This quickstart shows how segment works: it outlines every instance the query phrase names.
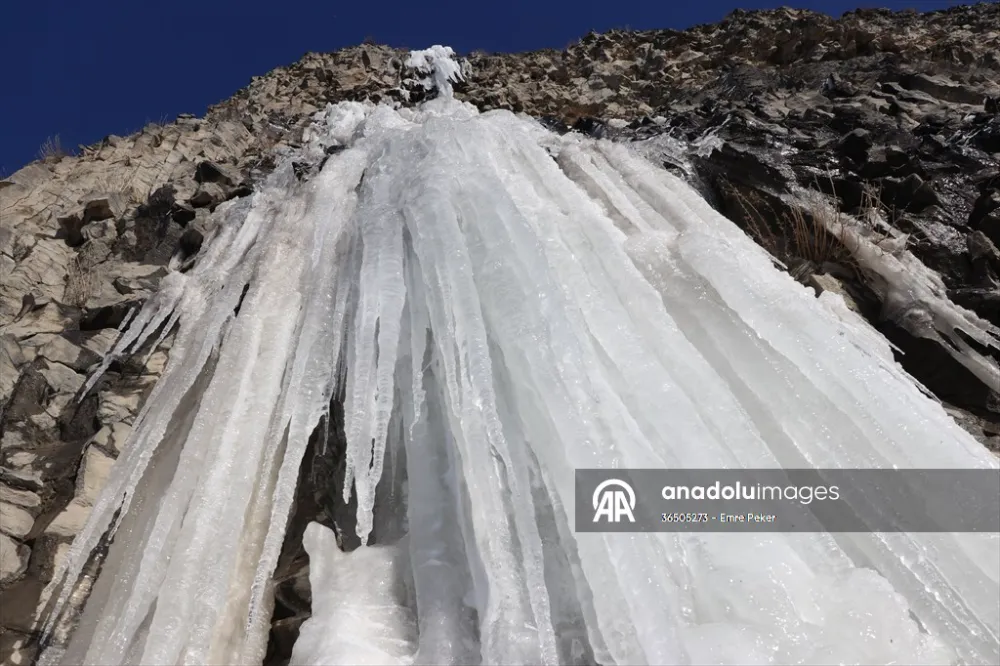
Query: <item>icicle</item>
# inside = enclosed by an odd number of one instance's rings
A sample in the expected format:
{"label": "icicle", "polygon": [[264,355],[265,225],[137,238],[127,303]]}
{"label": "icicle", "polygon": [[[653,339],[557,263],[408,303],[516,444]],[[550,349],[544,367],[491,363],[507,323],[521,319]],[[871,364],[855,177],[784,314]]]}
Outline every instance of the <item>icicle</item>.
{"label": "icicle", "polygon": [[[137,349],[156,331],[162,326],[168,330],[179,316],[176,311],[184,293],[185,275],[181,273],[170,273],[161,280],[159,290],[139,313],[135,321],[118,341],[111,351],[106,355],[98,369],[92,373],[80,394],[82,399],[101,378],[113,362],[132,351]],[[126,318],[126,322],[133,318],[134,313]],[[163,325],[169,320],[168,326]]]}
{"label": "icicle", "polygon": [[298,403],[289,392],[283,398],[281,423],[288,423],[287,443],[275,486],[269,526],[254,575],[247,619],[246,640],[239,656],[233,660],[240,663],[255,662],[263,658],[270,619],[269,606],[264,600],[281,550],[288,515],[294,498],[299,469],[312,429],[321,418],[328,422],[328,408],[341,362],[340,352],[348,314],[348,305],[353,276],[357,269],[354,260],[355,232],[349,221],[356,205],[356,185],[360,180],[366,155],[359,149],[341,155],[327,166],[319,177],[320,197],[314,206],[315,215],[328,218],[318,225],[308,287],[306,317],[302,324],[298,347],[289,386],[313,386],[313,391],[306,401]]}
{"label": "icicle", "polygon": [[[345,501],[350,491],[350,479],[357,489],[358,509],[357,534],[365,544],[372,526],[376,487],[381,476],[394,390],[393,376],[395,369],[405,291],[403,265],[402,216],[375,208],[362,207],[358,212],[361,229],[363,251],[360,278],[360,315],[356,325],[356,348],[353,360],[359,370],[349,381],[345,418],[348,450],[347,455],[348,481],[345,485]],[[364,195],[379,202],[390,183],[385,182],[380,161],[387,157],[382,154],[368,170],[364,185]]]}
{"label": "icicle", "polygon": [[[424,361],[426,355],[429,329],[429,318],[419,265],[412,248],[412,243],[407,242],[406,280],[409,297],[408,308],[410,319],[409,324],[411,371],[412,416],[411,423],[415,424],[420,421],[425,399],[423,384],[425,370]],[[414,435],[411,431],[408,438],[412,439]]]}

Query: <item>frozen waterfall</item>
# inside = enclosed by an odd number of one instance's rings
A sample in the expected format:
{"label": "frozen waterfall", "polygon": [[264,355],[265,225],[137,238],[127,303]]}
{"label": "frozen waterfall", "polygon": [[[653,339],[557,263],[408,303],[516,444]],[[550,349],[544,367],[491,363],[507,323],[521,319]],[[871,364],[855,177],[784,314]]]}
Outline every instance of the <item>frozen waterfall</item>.
{"label": "frozen waterfall", "polygon": [[[217,230],[191,272],[171,274],[129,325],[112,355],[129,353],[177,324],[169,365],[148,401],[100,499],[52,583],[45,664],[260,664],[272,616],[271,580],[283,541],[304,451],[336,392],[343,392],[348,484],[357,502],[357,534],[370,544],[345,554],[330,529],[314,523],[306,530],[313,612],[293,650],[292,664],[980,664],[1000,661],[1000,539],[997,534],[575,534],[574,469],[622,467],[997,468],[998,461],[951,420],[894,362],[887,342],[829,296],[820,299],[771,265],[770,257],[686,184],[619,145],[551,134],[530,120],[502,111],[482,113],[452,98],[448,81],[461,74],[447,50],[437,47],[410,58],[439,87],[440,96],[412,110],[345,102],[318,114],[302,155],[290,155],[251,198],[219,206]],[[303,183],[293,174],[292,158],[322,165]],[[68,638],[71,611],[85,587],[90,593]],[[105,551],[102,573],[93,578],[89,562]]]}

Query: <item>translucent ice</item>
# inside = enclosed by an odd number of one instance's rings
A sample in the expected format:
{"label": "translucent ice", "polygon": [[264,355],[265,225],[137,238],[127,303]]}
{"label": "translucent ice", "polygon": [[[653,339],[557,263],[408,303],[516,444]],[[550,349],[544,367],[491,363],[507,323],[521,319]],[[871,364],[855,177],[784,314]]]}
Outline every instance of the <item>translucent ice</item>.
{"label": "translucent ice", "polygon": [[[302,155],[290,156],[249,200],[220,206],[218,230],[191,272],[171,276],[135,317],[107,362],[155,340],[173,322],[178,331],[169,362],[85,527],[54,577],[44,663],[258,663],[264,658],[272,607],[271,585],[304,453],[338,386],[344,387],[347,491],[358,498],[357,535],[378,541],[344,554],[330,529],[314,523],[306,531],[313,605],[292,655],[292,663],[501,664],[996,663],[1000,657],[1000,541],[995,534],[575,534],[574,469],[586,467],[998,467],[998,461],[951,420],[893,360],[886,341],[835,301],[817,298],[771,264],[769,257],[687,185],[621,145],[553,134],[508,112],[479,113],[446,94],[414,110],[350,103],[318,113]],[[940,326],[991,336],[982,325],[949,306],[922,272],[908,288],[903,271],[883,263],[893,290],[907,289]],[[92,553],[103,553],[108,535],[114,536],[72,638],[62,645],[54,628],[72,611]],[[458,70],[448,50],[435,48],[410,57],[445,92]],[[305,183],[293,174],[291,159],[319,159],[329,145],[343,146]],[[966,351],[963,355],[987,382],[993,370]]]}
{"label": "translucent ice", "polygon": [[416,629],[413,613],[407,603],[406,552],[402,545],[361,548],[349,554],[340,552],[333,531],[314,522],[306,528],[303,542],[311,561],[309,576],[312,593],[313,616],[302,625],[289,663],[293,666],[389,666],[411,664],[415,645]]}

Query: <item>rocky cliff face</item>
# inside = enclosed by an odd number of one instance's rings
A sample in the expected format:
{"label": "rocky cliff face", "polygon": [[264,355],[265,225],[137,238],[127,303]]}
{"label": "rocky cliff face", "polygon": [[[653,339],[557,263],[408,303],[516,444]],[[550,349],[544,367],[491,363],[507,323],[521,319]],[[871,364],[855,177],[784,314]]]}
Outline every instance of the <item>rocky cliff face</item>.
{"label": "rocky cliff face", "polygon": [[[720,23],[686,30],[590,34],[566,50],[507,55],[472,54],[456,95],[484,109],[506,108],[536,116],[556,131],[578,131],[625,141],[670,136],[682,145],[697,143],[688,163],[714,203],[771,251],[796,277],[820,290],[836,290],[901,349],[900,363],[951,408],[958,421],[989,447],[1000,443],[999,389],[976,378],[936,341],[920,337],[895,320],[874,279],[851,260],[850,248],[787,195],[798,187],[820,191],[836,202],[836,213],[871,220],[871,234],[891,252],[910,252],[940,274],[950,299],[1000,326],[1000,5],[993,3],[924,14],[864,10],[836,20],[808,11],[736,12]],[[28,663],[34,653],[33,619],[53,566],[83,522],[130,430],[130,424],[169,356],[170,336],[135,359],[119,361],[91,392],[81,391],[90,368],[112,345],[120,325],[166,274],[197,262],[202,239],[212,230],[212,209],[224,200],[247,195],[326,103],[347,100],[415,102],[427,94],[403,67],[404,52],[366,44],[329,54],[308,54],[296,64],[274,70],[209,111],[205,119],[185,117],[126,138],[111,136],[73,157],[51,158],[26,167],[0,183],[0,590],[0,662]],[[298,516],[280,567],[273,656],[279,662],[309,603],[300,587],[302,554],[295,541],[304,521]],[[320,460],[303,472],[302,506],[321,513],[329,490],[320,491],[338,461]]]}

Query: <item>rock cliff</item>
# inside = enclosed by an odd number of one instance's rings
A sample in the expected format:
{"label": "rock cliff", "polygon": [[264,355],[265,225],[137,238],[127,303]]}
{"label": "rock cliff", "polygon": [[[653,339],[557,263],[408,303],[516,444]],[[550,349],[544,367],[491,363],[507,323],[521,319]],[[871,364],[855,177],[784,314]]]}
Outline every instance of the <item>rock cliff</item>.
{"label": "rock cliff", "polygon": [[[456,87],[457,95],[483,109],[504,108],[533,115],[557,132],[577,131],[623,141],[670,140],[680,146],[699,146],[665,168],[687,169],[717,207],[766,247],[795,276],[818,291],[835,290],[899,348],[901,364],[943,402],[961,424],[992,449],[1000,443],[1000,387],[987,385],[955,360],[942,341],[919,335],[895,318],[875,278],[852,261],[849,247],[788,194],[801,187],[828,195],[839,213],[871,221],[871,236],[892,252],[909,252],[941,276],[948,298],[1000,327],[1000,4],[991,3],[926,13],[859,10],[838,19],[799,9],[734,13],[718,24],[675,30],[590,34],[564,50],[514,54],[467,54],[466,79]],[[184,270],[198,260],[201,243],[212,228],[215,205],[248,194],[287,149],[297,145],[312,114],[330,102],[361,100],[415,103],[427,94],[403,65],[405,53],[380,45],[364,45],[326,54],[309,53],[293,65],[272,70],[209,111],[203,119],[185,116],[127,137],[110,136],[74,155],[34,162],[0,183],[0,630],[0,663],[30,663],[35,651],[33,620],[53,567],[84,520],[130,430],[130,424],[170,355],[170,336],[134,359],[119,361],[90,393],[81,393],[88,372],[113,343],[119,328],[169,271]],[[286,555],[280,564],[272,657],[280,663],[309,602],[301,587],[301,512],[322,512],[324,475],[331,476],[337,461],[319,460],[303,472],[302,496]]]}

